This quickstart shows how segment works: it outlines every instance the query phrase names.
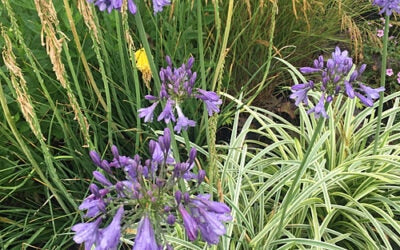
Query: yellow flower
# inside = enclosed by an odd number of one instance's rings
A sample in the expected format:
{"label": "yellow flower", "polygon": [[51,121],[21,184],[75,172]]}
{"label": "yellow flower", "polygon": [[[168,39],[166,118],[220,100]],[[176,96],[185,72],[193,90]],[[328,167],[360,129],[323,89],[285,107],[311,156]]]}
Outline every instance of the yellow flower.
{"label": "yellow flower", "polygon": [[147,88],[150,89],[151,89],[149,84],[152,77],[152,75],[148,59],[145,51],[143,47],[135,52],[135,60],[137,69],[142,72],[142,78],[145,83]]}

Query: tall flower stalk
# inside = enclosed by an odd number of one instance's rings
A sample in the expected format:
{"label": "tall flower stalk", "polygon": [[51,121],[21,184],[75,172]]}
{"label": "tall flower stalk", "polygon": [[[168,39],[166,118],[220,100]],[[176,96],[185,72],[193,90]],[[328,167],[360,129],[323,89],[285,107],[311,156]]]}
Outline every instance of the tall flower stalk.
{"label": "tall flower stalk", "polygon": [[305,154],[296,173],[296,175],[282,203],[281,210],[280,224],[276,231],[279,236],[283,228],[285,218],[288,218],[287,210],[297,192],[300,180],[307,167],[306,163],[318,135],[319,135],[325,120],[329,118],[327,111],[328,106],[334,99],[336,95],[343,94],[352,99],[356,97],[365,105],[371,107],[375,99],[379,98],[379,93],[383,94],[384,86],[374,89],[361,82],[361,76],[367,66],[364,64],[357,68],[355,66],[347,50],[342,51],[337,46],[331,57],[325,61],[322,55],[315,59],[312,67],[303,67],[299,70],[304,74],[311,74],[318,75],[316,81],[313,80],[292,86],[290,98],[295,100],[295,105],[300,106],[302,103],[307,106],[309,105],[309,100],[308,96],[310,91],[318,90],[322,93],[316,105],[307,111],[308,114],[314,113],[314,117],[319,118],[317,125]]}
{"label": "tall flower stalk", "polygon": [[[385,25],[384,30],[383,41],[381,69],[380,83],[380,87],[385,87],[386,76],[387,58],[388,38],[389,28],[390,16],[392,12],[392,9],[384,8],[389,4],[384,2],[390,2],[388,1],[374,1],[374,4],[381,6],[382,8],[381,13],[385,12]],[[384,94],[385,93],[381,92],[379,98],[378,110],[377,125],[375,133],[375,138],[374,143],[373,154],[376,154],[378,149],[381,125],[383,106],[383,100]],[[397,9],[395,9],[395,11],[399,11],[399,1],[394,1],[397,5]]]}

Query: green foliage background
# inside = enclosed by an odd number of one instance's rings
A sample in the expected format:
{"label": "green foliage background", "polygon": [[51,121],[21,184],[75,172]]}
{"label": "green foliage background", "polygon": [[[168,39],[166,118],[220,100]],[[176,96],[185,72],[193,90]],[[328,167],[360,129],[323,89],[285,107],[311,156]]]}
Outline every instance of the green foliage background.
{"label": "green foliage background", "polygon": [[[177,139],[177,147],[184,149],[189,138],[198,149],[201,165],[212,172],[215,166],[219,177],[204,186],[220,195],[232,208],[235,222],[228,224],[228,232],[218,247],[225,249],[305,249],[311,247],[318,249],[380,249],[400,245],[399,202],[398,93],[388,93],[383,124],[376,124],[374,109],[358,110],[354,101],[338,99],[330,111],[332,119],[328,120],[315,145],[308,145],[317,122],[300,109],[296,126],[278,115],[257,106],[261,100],[276,94],[288,95],[287,87],[303,79],[293,66],[309,65],[315,55],[330,52],[337,43],[351,50],[359,61],[363,58],[364,45],[371,41],[362,36],[369,28],[361,25],[374,9],[368,1],[281,0],[277,1],[176,1],[162,13],[153,16],[151,1],[136,1],[141,14],[135,16],[114,11],[109,14],[89,5],[92,20],[98,31],[98,43],[94,32],[87,27],[78,7],[85,0],[69,1],[65,0],[43,1],[2,0],[0,11],[2,57],[0,61],[0,100],[2,109],[0,119],[0,249],[39,247],[45,249],[65,249],[73,245],[70,227],[82,219],[76,205],[86,196],[94,167],[88,155],[89,149],[96,149],[106,158],[111,144],[116,144],[125,155],[147,155],[147,140],[156,137],[163,123],[143,124],[137,117],[137,109],[148,105],[143,96],[159,89],[158,70],[166,64],[164,58],[169,54],[177,67],[192,55],[196,58],[194,70],[198,72],[198,86],[210,90],[219,91],[225,100],[221,113],[210,122],[198,103],[186,103],[185,110],[200,125]],[[281,232],[276,231],[282,214],[281,203],[288,191],[307,147],[312,147],[312,154],[300,181],[300,188],[290,204]],[[64,78],[68,85],[64,88],[53,69],[54,65],[43,42],[52,26],[61,44],[60,59],[65,68]],[[143,46],[151,55],[153,78],[150,91],[146,88],[136,67],[133,52]],[[37,8],[52,2],[58,21],[47,26],[41,22]],[[202,244],[186,242],[179,230],[167,239],[178,248],[198,248]],[[377,155],[372,154],[371,138],[377,126],[382,126],[382,141]],[[230,128],[229,140],[215,139],[214,126]],[[22,75],[11,72],[5,61],[11,50]],[[30,105],[32,110],[27,119],[23,112]],[[25,99],[18,99],[18,91],[25,91]],[[7,50],[6,37],[10,38],[12,49]],[[27,84],[21,86],[21,75]],[[263,140],[250,139],[255,135]]]}

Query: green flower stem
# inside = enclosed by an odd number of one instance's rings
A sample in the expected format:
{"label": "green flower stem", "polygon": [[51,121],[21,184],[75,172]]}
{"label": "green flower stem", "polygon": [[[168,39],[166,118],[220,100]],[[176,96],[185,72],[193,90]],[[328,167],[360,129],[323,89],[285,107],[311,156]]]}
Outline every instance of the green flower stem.
{"label": "green flower stem", "polygon": [[[150,67],[152,74],[153,80],[155,84],[154,87],[154,92],[158,94],[161,88],[161,83],[157,69],[153,59],[152,56],[149,44],[147,39],[146,34],[143,23],[140,13],[139,6],[135,15],[135,20],[136,24],[139,34],[140,39],[142,43],[149,61]],[[172,131],[173,131],[173,128],[171,123],[167,125],[171,132],[171,143],[173,150],[174,158],[179,161],[180,158],[176,140],[175,135]],[[162,106],[164,106],[166,102],[162,102]]]}
{"label": "green flower stem", "polygon": [[[134,44],[130,44],[128,47],[129,56],[132,68],[131,74],[133,75],[133,79],[135,92],[135,100],[129,100],[132,104],[132,110],[136,115],[137,118],[136,121],[135,146],[135,154],[139,153],[140,137],[142,130],[141,119],[137,117],[137,112],[141,107],[141,98],[140,85],[137,67],[136,66],[135,52],[131,46]],[[122,21],[123,29],[127,32],[129,32],[128,16],[127,15],[126,10],[122,15]]]}
{"label": "green flower stem", "polygon": [[[383,42],[382,59],[381,68],[381,72],[380,87],[385,87],[386,74],[387,54],[388,39],[389,25],[390,18],[387,14],[385,17],[385,24]],[[380,93],[378,109],[377,126],[375,134],[375,138],[373,152],[374,156],[377,152],[379,141],[380,132],[382,115],[383,107],[383,103],[384,91],[380,92]]]}
{"label": "green flower stem", "polygon": [[153,59],[152,56],[149,44],[144,27],[142,19],[140,13],[139,6],[137,6],[138,8],[136,14],[134,15],[136,24],[139,34],[140,39],[142,43],[149,61],[151,72],[152,72],[153,80],[155,83],[155,87],[154,91],[158,94],[161,88],[161,83],[159,77],[158,71],[155,64]]}
{"label": "green flower stem", "polygon": [[276,20],[276,16],[278,13],[278,8],[277,3],[273,3],[273,5],[271,17],[271,25],[269,29],[268,54],[268,55],[265,72],[264,73],[263,78],[259,85],[257,90],[252,96],[248,102],[249,107],[251,104],[261,91],[267,87],[268,85],[265,86],[266,79],[269,74],[272,58],[273,44],[275,29]]}
{"label": "green flower stem", "polygon": [[[325,118],[321,117],[320,117],[318,121],[317,126],[310,141],[309,145],[305,154],[304,155],[298,170],[297,171],[296,175],[283,201],[282,202],[282,210],[281,217],[278,229],[278,235],[279,235],[283,228],[283,222],[287,215],[286,216],[287,209],[293,198],[297,190],[297,187],[301,177],[304,173],[306,169],[306,164],[305,164],[309,156],[318,135],[319,135],[325,120]],[[325,105],[326,110],[329,104],[327,102]]]}

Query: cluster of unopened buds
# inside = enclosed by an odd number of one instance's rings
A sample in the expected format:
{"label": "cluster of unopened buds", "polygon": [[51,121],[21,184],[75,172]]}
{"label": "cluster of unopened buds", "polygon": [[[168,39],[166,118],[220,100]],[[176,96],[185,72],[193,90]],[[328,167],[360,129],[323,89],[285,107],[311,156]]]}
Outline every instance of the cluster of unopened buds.
{"label": "cluster of unopened buds", "polygon": [[372,106],[375,99],[379,99],[379,93],[385,90],[383,87],[375,88],[368,87],[359,80],[362,74],[366,68],[366,64],[361,65],[358,69],[354,67],[352,58],[348,56],[348,50],[341,51],[339,47],[336,47],[335,51],[332,53],[332,57],[325,62],[322,55],[315,59],[313,67],[303,67],[299,70],[304,74],[317,74],[319,77],[319,81],[315,83],[311,80],[306,83],[297,84],[291,87],[292,93],[289,98],[294,99],[297,106],[299,106],[301,102],[308,106],[308,95],[310,90],[314,90],[318,88],[322,93],[318,103],[307,112],[310,113],[314,113],[317,118],[321,116],[328,118],[325,108],[325,103],[330,103],[338,93],[343,93],[352,99],[356,96],[360,101],[367,106]]}

